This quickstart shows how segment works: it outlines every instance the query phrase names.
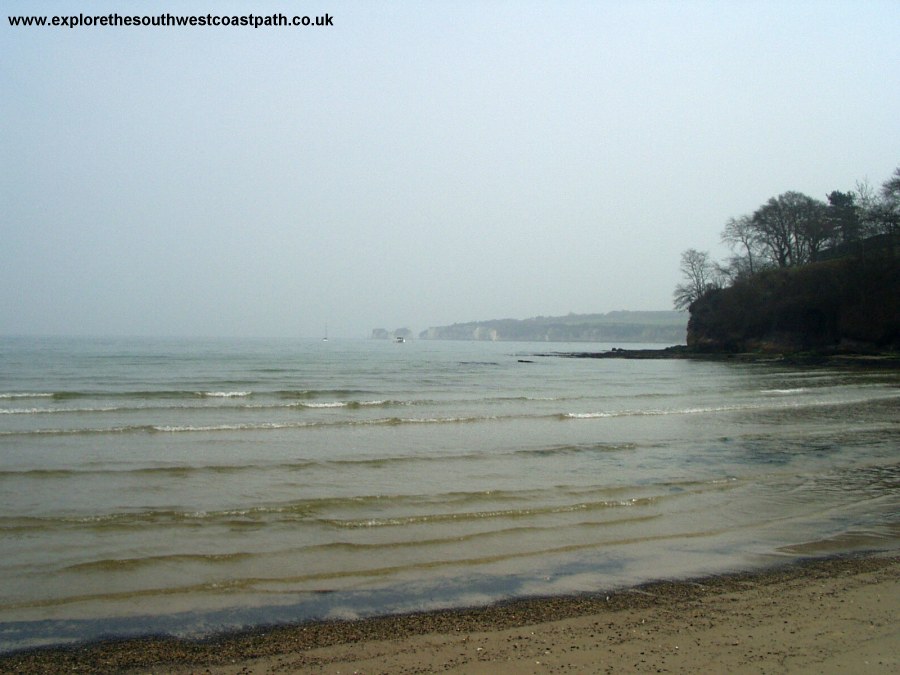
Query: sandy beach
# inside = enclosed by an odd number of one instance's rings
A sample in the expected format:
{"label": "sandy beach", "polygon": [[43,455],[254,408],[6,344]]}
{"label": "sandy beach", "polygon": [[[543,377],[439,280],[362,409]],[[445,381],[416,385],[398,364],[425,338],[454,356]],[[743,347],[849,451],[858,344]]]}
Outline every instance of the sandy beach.
{"label": "sandy beach", "polygon": [[484,608],[435,612],[352,621],[318,622],[228,635],[202,641],[166,639],[129,640],[0,656],[0,673],[112,672],[125,673],[417,673],[440,672],[473,673],[619,672],[872,673],[900,672],[900,556],[853,556],[801,562],[759,572],[733,574],[678,581],[661,581],[608,593],[515,601]]}

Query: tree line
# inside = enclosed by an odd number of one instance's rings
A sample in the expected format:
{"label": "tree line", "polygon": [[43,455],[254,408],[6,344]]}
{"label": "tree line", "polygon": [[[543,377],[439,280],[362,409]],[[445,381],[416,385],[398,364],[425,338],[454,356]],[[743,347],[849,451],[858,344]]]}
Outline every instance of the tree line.
{"label": "tree line", "polygon": [[877,191],[866,181],[857,182],[856,189],[847,192],[833,191],[821,201],[798,192],[789,191],[771,198],[752,213],[727,220],[720,239],[732,249],[732,255],[723,262],[713,261],[707,251],[688,249],[681,254],[682,281],[673,291],[675,309],[685,309],[705,294],[767,269],[789,267],[816,262],[838,251],[853,252],[865,241],[880,237],[894,239],[900,232],[900,167],[887,179]]}

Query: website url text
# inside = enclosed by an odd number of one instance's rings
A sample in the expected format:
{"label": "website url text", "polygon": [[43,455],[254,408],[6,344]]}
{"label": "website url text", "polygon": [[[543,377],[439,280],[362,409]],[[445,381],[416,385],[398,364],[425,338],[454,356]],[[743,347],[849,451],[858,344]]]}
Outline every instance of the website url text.
{"label": "website url text", "polygon": [[254,28],[273,27],[333,27],[333,16],[329,14],[321,16],[297,16],[289,17],[283,14],[261,15],[252,14],[242,15],[175,15],[168,13],[156,15],[121,15],[116,12],[106,15],[88,15],[82,14],[63,16],[8,16],[9,25],[16,27],[88,28],[105,27],[250,27]]}

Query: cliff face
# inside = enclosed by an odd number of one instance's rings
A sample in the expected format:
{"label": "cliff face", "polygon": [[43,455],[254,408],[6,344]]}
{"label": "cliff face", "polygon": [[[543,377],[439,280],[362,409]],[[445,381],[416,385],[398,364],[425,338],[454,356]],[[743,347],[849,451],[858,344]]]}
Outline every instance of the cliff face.
{"label": "cliff face", "polygon": [[900,264],[893,254],[864,257],[846,258],[792,268],[772,269],[737,282],[733,286],[708,293],[691,305],[687,339],[688,346],[698,351],[761,351],[786,352],[848,348],[900,349]]}

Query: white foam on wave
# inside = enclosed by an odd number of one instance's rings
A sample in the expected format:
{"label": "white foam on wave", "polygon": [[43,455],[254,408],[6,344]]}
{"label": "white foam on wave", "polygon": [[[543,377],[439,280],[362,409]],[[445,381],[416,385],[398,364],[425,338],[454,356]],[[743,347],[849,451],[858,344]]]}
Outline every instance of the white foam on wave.
{"label": "white foam on wave", "polygon": [[228,431],[267,430],[279,429],[300,428],[309,425],[302,423],[250,423],[246,424],[196,425],[153,425],[148,428],[153,431],[173,433],[182,432],[205,432]]}
{"label": "white foam on wave", "polygon": [[249,396],[253,393],[249,391],[232,391],[230,392],[222,391],[216,392],[197,392],[197,395],[205,397],[216,398],[228,398],[245,397]]}
{"label": "white foam on wave", "polygon": [[51,398],[55,395],[51,393],[24,393],[6,392],[4,393],[0,393],[0,399],[8,399],[31,398]]}
{"label": "white foam on wave", "polygon": [[682,415],[704,414],[743,411],[784,410],[789,409],[814,408],[832,406],[844,406],[882,400],[888,400],[900,397],[900,392],[888,391],[867,396],[848,398],[837,400],[804,399],[801,403],[791,399],[773,400],[762,402],[671,409],[667,410],[661,409],[630,410],[599,412],[575,413],[565,413],[558,416],[563,419],[591,419],[613,417]]}
{"label": "white foam on wave", "polygon": [[590,419],[620,417],[647,416],[686,415],[695,414],[725,412],[746,409],[756,408],[758,406],[725,405],[727,406],[718,406],[672,409],[670,410],[657,409],[635,410],[628,410],[609,412],[567,413],[562,414],[561,417],[567,419]]}
{"label": "white foam on wave", "polygon": [[316,408],[345,408],[368,407],[375,407],[393,405],[408,405],[403,402],[398,402],[381,399],[382,400],[360,401],[336,401],[316,402],[296,404],[290,404],[292,406],[315,409]]}

